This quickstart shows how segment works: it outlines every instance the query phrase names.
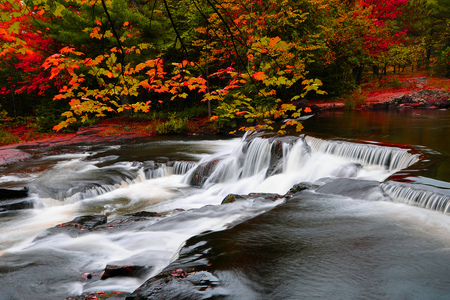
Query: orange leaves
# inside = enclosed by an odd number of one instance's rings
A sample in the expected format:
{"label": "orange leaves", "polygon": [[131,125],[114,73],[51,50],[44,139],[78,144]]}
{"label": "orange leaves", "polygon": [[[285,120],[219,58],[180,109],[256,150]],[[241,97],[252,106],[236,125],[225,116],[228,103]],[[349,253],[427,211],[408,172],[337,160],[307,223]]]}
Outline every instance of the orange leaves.
{"label": "orange leaves", "polygon": [[304,110],[305,113],[311,113],[312,111],[310,107],[306,107]]}
{"label": "orange leaves", "polygon": [[100,32],[101,28],[99,27],[94,27],[91,33],[90,32],[90,36],[91,38],[102,39],[103,37],[102,33],[101,35]]}
{"label": "orange leaves", "polygon": [[268,76],[263,72],[257,72],[252,75],[255,80],[264,81]]}
{"label": "orange leaves", "polygon": [[277,45],[281,40],[281,38],[277,36],[278,37],[270,38],[269,47],[275,47],[275,45]]}

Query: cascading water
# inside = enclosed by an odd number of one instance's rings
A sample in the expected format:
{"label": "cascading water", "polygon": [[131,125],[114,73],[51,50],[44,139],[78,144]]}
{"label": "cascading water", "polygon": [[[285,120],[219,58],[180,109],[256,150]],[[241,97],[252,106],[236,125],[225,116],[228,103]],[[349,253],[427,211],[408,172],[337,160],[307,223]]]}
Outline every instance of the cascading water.
{"label": "cascading water", "polygon": [[339,141],[329,141],[311,137],[306,137],[307,142],[309,143],[314,150],[339,156],[366,165],[385,168],[390,171],[397,171],[407,167],[415,163],[419,160],[417,155],[412,155],[405,149],[386,147],[364,144],[358,144]]}
{"label": "cascading water", "polygon": [[[39,299],[68,297],[98,290],[132,292],[148,278],[156,275],[178,258],[180,249],[191,237],[210,232],[224,231],[273,210],[287,201],[283,196],[296,184],[304,182],[322,186],[339,178],[352,178],[356,184],[370,180],[370,190],[377,186],[372,182],[382,182],[395,172],[416,162],[419,158],[405,149],[323,140],[311,137],[265,138],[245,136],[242,140],[235,139],[209,142],[213,154],[203,153],[198,163],[168,158],[156,162],[143,155],[140,161],[120,161],[120,152],[116,146],[112,155],[109,150],[73,157],[55,156],[56,162],[36,177],[13,172],[0,178],[0,182],[7,183],[15,178],[31,187],[29,197],[44,204],[41,208],[20,211],[16,216],[9,215],[0,222],[2,246],[0,260],[2,264],[0,290],[7,299],[18,297],[19,292],[7,289],[13,282],[30,280],[30,274],[39,272],[41,282],[52,282],[54,286],[41,286],[36,282],[24,287],[19,293]],[[46,230],[79,216],[106,214],[109,222],[98,229],[55,234]],[[146,275],[99,279],[106,265],[130,265],[142,267]],[[251,193],[276,193],[282,196],[269,200],[258,196],[224,205],[219,205],[228,194],[246,195]],[[318,191],[305,194],[312,199],[328,202],[329,196]],[[155,217],[137,218],[131,214],[143,211],[157,212]],[[64,270],[60,277],[54,275],[55,270]],[[183,140],[187,154],[190,146]],[[387,191],[389,187],[385,183],[382,188]],[[83,274],[91,274],[88,280]],[[193,148],[199,145],[192,143]]]}
{"label": "cascading water", "polygon": [[382,184],[382,188],[390,197],[393,201],[421,207],[429,209],[438,211],[444,213],[450,212],[450,194],[447,190],[443,190],[439,191],[435,188],[432,190],[431,188],[425,189],[424,187],[420,187],[392,182],[387,182]]}

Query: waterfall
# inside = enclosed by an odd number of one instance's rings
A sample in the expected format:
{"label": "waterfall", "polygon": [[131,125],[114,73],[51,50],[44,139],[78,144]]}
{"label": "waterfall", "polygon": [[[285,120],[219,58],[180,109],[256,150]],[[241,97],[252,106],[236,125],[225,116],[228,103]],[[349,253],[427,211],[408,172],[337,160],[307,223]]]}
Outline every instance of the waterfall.
{"label": "waterfall", "polygon": [[[365,177],[372,170],[379,172],[381,181],[386,179],[389,174],[410,166],[419,160],[419,156],[409,153],[407,149],[337,141],[328,141],[308,136],[292,137],[274,137],[264,138],[257,136],[245,136],[239,145],[230,153],[208,158],[200,162],[186,174],[184,182],[193,186],[207,188],[217,183],[234,182],[247,178],[258,176],[259,179],[253,182],[261,182],[273,176],[280,175],[268,183],[280,186],[297,183],[303,181],[313,182],[326,177],[343,178]],[[281,181],[277,181],[281,175],[285,178]]]}
{"label": "waterfall", "polygon": [[243,178],[250,177],[269,167],[270,157],[270,153],[271,145],[267,139],[256,138],[248,143],[244,153],[245,155],[240,177]]}
{"label": "waterfall", "polygon": [[178,175],[182,175],[186,174],[189,170],[196,166],[196,164],[195,162],[185,161],[176,161],[173,166],[173,174]]}
{"label": "waterfall", "polygon": [[306,140],[313,150],[342,157],[351,161],[365,165],[380,167],[389,171],[397,171],[406,168],[419,161],[418,155],[409,153],[407,149],[405,149],[364,144],[359,144],[340,141],[329,141],[307,136],[306,135]]}
{"label": "waterfall", "polygon": [[199,187],[204,185],[209,186],[216,183],[234,181],[259,175],[261,179],[283,171],[283,166],[286,161],[286,155],[290,152],[289,148],[293,146],[278,140],[273,140],[257,137],[247,141],[244,139],[234,151],[226,155],[217,156],[198,163],[196,167],[186,174],[184,182]]}
{"label": "waterfall", "polygon": [[167,176],[168,174],[167,168],[165,164],[155,164],[155,167],[153,168],[147,168],[145,171],[145,179],[151,179],[163,177]]}
{"label": "waterfall", "polygon": [[450,206],[450,196],[440,192],[434,191],[430,189],[421,188],[410,186],[405,184],[401,184],[392,182],[386,182],[381,185],[384,192],[390,197],[392,201],[406,204],[413,205],[445,213],[449,212]]}
{"label": "waterfall", "polygon": [[[96,197],[133,184],[147,180],[152,179],[164,177],[170,175],[170,173],[165,163],[161,163],[147,162],[148,166],[141,166],[137,169],[137,173],[135,178],[129,178],[127,177],[123,178],[121,182],[107,184],[107,183],[100,184],[100,183],[85,187],[82,191],[77,191],[80,187],[75,187],[68,190],[60,197],[64,204],[75,203],[82,200]],[[59,202],[51,201],[54,204]]]}

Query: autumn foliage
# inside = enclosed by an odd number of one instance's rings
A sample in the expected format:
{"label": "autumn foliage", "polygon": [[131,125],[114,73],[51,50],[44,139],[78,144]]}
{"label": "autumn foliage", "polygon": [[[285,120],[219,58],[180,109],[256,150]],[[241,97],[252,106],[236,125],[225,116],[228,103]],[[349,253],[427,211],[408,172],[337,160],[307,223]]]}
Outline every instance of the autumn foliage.
{"label": "autumn foliage", "polygon": [[389,65],[407,66],[422,65],[447,68],[450,63],[448,45],[448,27],[441,27],[444,33],[438,38],[424,26],[410,26],[405,19],[405,12],[422,18],[424,13],[414,9],[413,1],[426,2],[427,14],[424,23],[438,16],[440,11],[448,9],[446,5],[437,6],[425,0],[356,1],[294,0],[249,0],[229,1],[156,0],[150,3],[130,3],[123,0],[29,1],[8,0],[0,2],[0,59],[0,100],[3,107],[16,107],[21,99],[28,99],[32,113],[35,105],[51,101],[62,104],[58,124],[53,124],[56,130],[95,119],[126,113],[147,113],[157,110],[180,110],[190,106],[209,105],[211,116],[210,120],[222,126],[244,130],[262,127],[273,129],[276,120],[292,118],[277,129],[283,132],[289,124],[301,130],[301,124],[295,119],[311,110],[298,105],[303,97],[335,97],[352,91],[368,73],[376,76]]}

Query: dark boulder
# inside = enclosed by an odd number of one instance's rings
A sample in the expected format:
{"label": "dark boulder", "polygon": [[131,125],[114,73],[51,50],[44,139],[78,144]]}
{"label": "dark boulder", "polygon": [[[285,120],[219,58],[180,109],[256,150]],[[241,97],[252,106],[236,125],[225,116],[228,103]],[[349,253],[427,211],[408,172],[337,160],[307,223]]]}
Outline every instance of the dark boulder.
{"label": "dark boulder", "polygon": [[14,189],[4,188],[0,188],[0,200],[5,200],[23,198],[28,197],[28,188],[25,187],[21,189]]}
{"label": "dark boulder", "polygon": [[209,177],[214,171],[219,161],[219,160],[215,159],[201,164],[197,166],[195,170],[191,176],[189,182],[190,185],[195,187],[199,187],[203,186],[203,185]]}
{"label": "dark boulder", "polygon": [[312,184],[312,183],[303,182],[301,183],[295,184],[286,194],[286,196],[291,196],[295,194],[304,190],[312,189],[316,189],[320,187],[317,185]]}
{"label": "dark boulder", "polygon": [[201,271],[189,273],[182,269],[175,269],[165,276],[163,278],[159,277],[153,280],[149,280],[133,293],[126,297],[126,300],[173,299],[177,299],[181,300],[186,299],[214,299],[226,296],[218,286],[220,282],[218,278],[209,272],[205,271]]}
{"label": "dark boulder", "polygon": [[125,215],[103,224],[101,224],[92,229],[94,231],[101,231],[115,229],[113,230],[118,230],[122,229],[124,230],[128,229],[132,226],[139,226],[138,223],[146,222],[155,218],[162,217],[162,215],[155,212],[141,211],[136,213]]}
{"label": "dark boulder", "polygon": [[16,199],[14,200],[4,200],[0,201],[0,212],[7,211],[15,210],[28,209],[34,208],[34,204],[32,200],[28,199]]}
{"label": "dark boulder", "polygon": [[101,277],[101,281],[112,277],[139,277],[137,278],[143,277],[147,274],[151,268],[151,267],[146,266],[134,265],[118,265],[108,264],[105,268],[105,269]]}

